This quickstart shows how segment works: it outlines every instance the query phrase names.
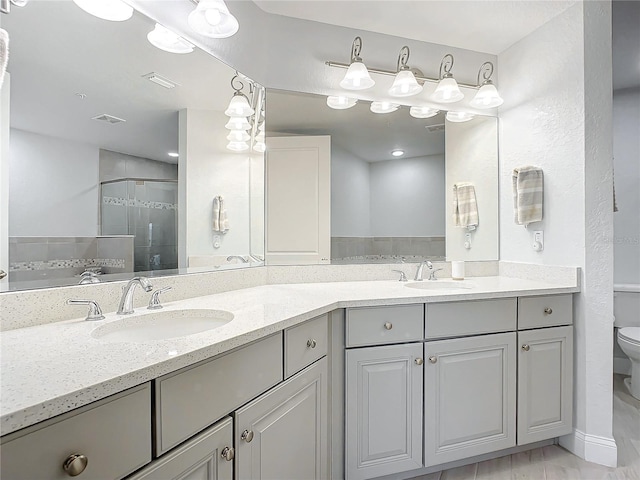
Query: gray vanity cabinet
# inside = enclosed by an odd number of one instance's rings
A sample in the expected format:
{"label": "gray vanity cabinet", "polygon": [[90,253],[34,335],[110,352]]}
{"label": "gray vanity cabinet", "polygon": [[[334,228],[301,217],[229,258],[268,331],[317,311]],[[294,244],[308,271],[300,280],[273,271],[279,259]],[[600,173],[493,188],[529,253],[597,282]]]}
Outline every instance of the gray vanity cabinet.
{"label": "gray vanity cabinet", "polygon": [[178,447],[127,479],[128,480],[233,480],[233,425],[231,417],[227,417],[216,424]]}
{"label": "gray vanity cabinet", "polygon": [[436,465],[515,446],[516,442],[516,332],[460,338],[425,343],[425,466]]}
{"label": "gray vanity cabinet", "polygon": [[296,479],[313,480],[323,480],[328,478],[328,459],[327,366],[326,356],[290,378],[235,412],[235,452],[236,480]]}

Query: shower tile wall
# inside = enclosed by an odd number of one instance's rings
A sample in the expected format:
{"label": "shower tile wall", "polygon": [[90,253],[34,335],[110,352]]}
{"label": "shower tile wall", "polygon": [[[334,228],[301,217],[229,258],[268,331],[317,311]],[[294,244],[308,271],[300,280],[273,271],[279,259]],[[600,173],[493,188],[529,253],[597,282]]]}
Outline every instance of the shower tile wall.
{"label": "shower tile wall", "polygon": [[445,236],[433,236],[431,237],[331,237],[331,261],[393,260],[403,257],[410,259],[416,257],[436,260],[445,259]]}

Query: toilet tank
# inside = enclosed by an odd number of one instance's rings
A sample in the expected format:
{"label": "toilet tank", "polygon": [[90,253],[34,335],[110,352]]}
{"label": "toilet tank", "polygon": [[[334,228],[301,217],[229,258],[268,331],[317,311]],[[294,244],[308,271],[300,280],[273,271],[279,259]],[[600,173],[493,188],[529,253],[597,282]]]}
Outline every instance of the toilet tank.
{"label": "toilet tank", "polygon": [[640,284],[614,284],[614,307],[615,327],[629,327],[631,326],[640,327]]}

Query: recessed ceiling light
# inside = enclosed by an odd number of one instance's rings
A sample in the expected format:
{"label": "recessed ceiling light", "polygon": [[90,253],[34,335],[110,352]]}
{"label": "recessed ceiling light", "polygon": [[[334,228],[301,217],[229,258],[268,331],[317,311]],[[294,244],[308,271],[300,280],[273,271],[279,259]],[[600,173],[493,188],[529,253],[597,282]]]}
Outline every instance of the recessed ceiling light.
{"label": "recessed ceiling light", "polygon": [[398,149],[391,151],[392,156],[396,157],[400,157],[400,156],[404,155],[405,152],[402,150]]}
{"label": "recessed ceiling light", "polygon": [[179,156],[179,154],[175,152],[170,152],[169,151],[168,156],[175,158],[178,158]]}

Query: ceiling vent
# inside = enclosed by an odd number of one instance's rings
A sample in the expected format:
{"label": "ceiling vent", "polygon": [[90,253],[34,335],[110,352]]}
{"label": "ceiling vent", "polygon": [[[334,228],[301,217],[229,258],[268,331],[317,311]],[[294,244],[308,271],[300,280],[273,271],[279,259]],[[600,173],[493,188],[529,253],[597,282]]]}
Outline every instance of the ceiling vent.
{"label": "ceiling vent", "polygon": [[424,127],[430,132],[433,132],[444,131],[445,127],[445,125],[443,124],[437,124],[433,125],[428,125]]}
{"label": "ceiling vent", "polygon": [[111,124],[115,124],[119,123],[126,122],[126,120],[121,118],[106,114],[102,114],[91,118],[94,120],[105,122]]}
{"label": "ceiling vent", "polygon": [[141,76],[156,84],[168,89],[171,89],[179,85],[176,83],[154,72],[149,73]]}

